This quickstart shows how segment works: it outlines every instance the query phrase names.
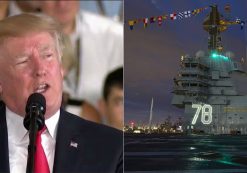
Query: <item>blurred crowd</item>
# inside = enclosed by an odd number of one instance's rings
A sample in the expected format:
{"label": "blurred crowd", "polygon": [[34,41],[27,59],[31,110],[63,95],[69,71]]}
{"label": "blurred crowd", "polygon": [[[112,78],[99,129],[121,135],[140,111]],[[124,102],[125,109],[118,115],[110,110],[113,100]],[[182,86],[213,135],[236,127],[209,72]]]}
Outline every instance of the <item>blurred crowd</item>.
{"label": "blurred crowd", "polygon": [[49,16],[55,19],[60,24],[64,46],[63,50],[62,61],[64,71],[63,92],[63,100],[62,107],[68,111],[88,120],[108,125],[118,129],[123,130],[123,43],[123,25],[119,22],[101,15],[91,13],[80,9],[80,1],[67,1],[0,1],[0,20],[6,17],[16,15],[22,13],[35,13]]}

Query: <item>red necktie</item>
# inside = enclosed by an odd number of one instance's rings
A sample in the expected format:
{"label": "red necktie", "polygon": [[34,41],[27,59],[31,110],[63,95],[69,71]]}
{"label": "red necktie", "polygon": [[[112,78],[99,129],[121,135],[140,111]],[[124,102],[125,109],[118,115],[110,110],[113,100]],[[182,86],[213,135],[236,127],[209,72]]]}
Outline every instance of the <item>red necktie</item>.
{"label": "red necktie", "polygon": [[34,172],[37,173],[50,173],[47,159],[45,153],[41,144],[41,134],[46,130],[46,126],[44,126],[41,130],[37,132],[36,141],[36,148],[35,159],[35,163]]}

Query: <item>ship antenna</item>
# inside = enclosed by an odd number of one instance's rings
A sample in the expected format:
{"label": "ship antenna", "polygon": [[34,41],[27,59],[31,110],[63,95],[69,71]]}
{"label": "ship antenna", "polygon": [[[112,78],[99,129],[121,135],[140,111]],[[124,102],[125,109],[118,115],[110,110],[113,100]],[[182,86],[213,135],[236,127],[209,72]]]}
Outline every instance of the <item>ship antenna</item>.
{"label": "ship antenna", "polygon": [[152,97],[150,111],[149,124],[149,133],[151,133],[151,126],[152,122],[153,110],[153,97]]}

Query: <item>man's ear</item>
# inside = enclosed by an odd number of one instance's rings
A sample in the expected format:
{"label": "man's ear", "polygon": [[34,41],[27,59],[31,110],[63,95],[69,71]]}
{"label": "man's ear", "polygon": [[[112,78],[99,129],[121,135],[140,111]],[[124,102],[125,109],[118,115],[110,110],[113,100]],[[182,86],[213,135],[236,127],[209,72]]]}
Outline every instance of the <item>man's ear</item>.
{"label": "man's ear", "polygon": [[60,66],[60,70],[63,80],[66,74],[66,72],[62,64],[62,62]]}

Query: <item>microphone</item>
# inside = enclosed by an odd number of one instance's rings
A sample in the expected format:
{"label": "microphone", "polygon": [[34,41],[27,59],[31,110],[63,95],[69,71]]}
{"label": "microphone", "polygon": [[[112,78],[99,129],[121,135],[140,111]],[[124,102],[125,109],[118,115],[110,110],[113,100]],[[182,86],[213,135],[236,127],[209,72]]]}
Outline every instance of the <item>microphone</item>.
{"label": "microphone", "polygon": [[27,101],[26,108],[26,115],[24,119],[23,123],[25,127],[29,132],[29,138],[28,153],[27,162],[26,173],[32,173],[34,172],[35,160],[34,158],[36,150],[36,137],[37,131],[41,130],[44,127],[45,123],[44,115],[46,110],[46,102],[45,98],[42,94],[36,93],[34,93],[30,95]]}
{"label": "microphone", "polygon": [[26,115],[23,122],[24,126],[27,130],[32,130],[30,129],[32,121],[30,120],[34,119],[34,123],[37,125],[38,129],[39,130],[40,130],[44,127],[45,123],[44,115],[46,111],[46,102],[45,98],[42,94],[36,93],[34,93],[30,95],[27,101],[26,108]]}

